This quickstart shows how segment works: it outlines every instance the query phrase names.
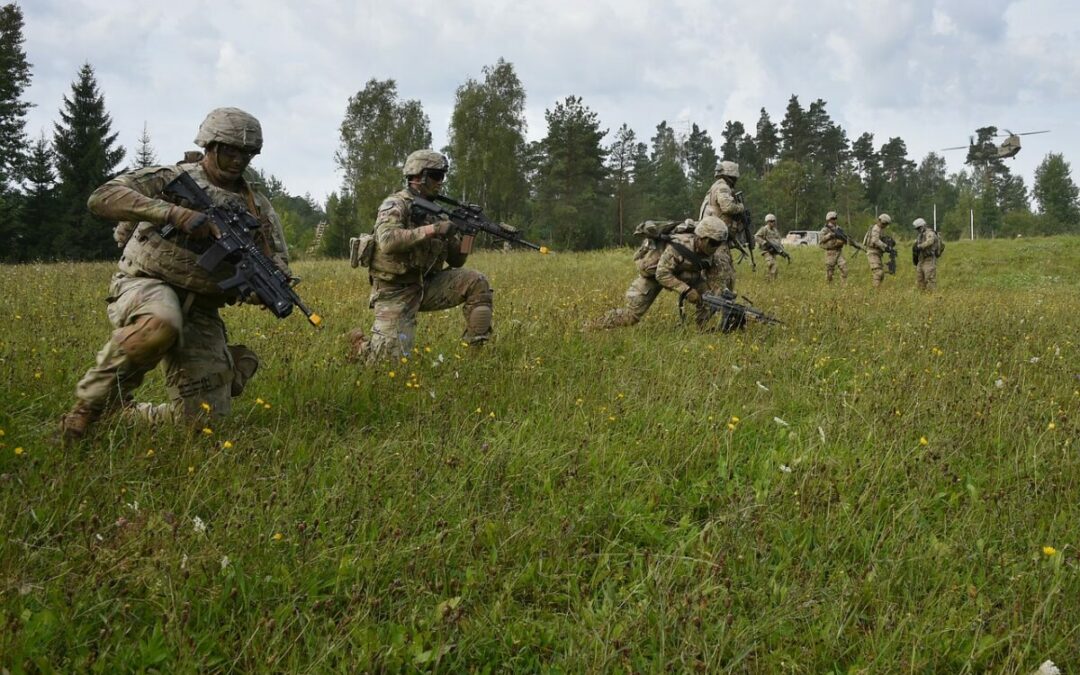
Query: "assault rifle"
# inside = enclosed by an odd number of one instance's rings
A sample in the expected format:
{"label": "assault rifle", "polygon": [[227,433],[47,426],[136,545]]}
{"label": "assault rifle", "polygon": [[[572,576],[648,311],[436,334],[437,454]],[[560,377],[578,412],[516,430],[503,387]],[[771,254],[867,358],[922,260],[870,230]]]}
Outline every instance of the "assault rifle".
{"label": "assault rifle", "polygon": [[734,193],[734,197],[737,203],[743,206],[743,211],[737,216],[736,220],[740,223],[743,236],[743,242],[739,241],[738,237],[729,237],[729,240],[741,254],[741,256],[738,262],[740,262],[749,255],[752,271],[756,271],[756,263],[753,255],[754,243],[754,239],[751,233],[752,221],[752,216],[749,207],[744,203],[742,190]]}
{"label": "assault rifle", "polygon": [[919,259],[918,240],[912,243],[912,259],[913,265],[917,267],[919,263]]}
{"label": "assault rifle", "polygon": [[[711,315],[721,313],[720,330],[725,333],[744,328],[748,317],[762,323],[776,325],[783,325],[782,321],[774,317],[752,307],[752,301],[743,296],[747,304],[738,303],[738,296],[731,290],[723,288],[718,295],[710,294],[702,294],[701,301]],[[680,319],[684,320],[685,316],[683,307],[689,289],[680,295],[678,306]]]}
{"label": "assault rifle", "polygon": [[835,234],[848,245],[865,252],[866,249],[849,235],[838,225],[837,225],[832,228]]}
{"label": "assault rifle", "polygon": [[896,259],[897,255],[895,239],[888,235],[882,235],[880,238],[882,242],[886,246],[885,251],[889,257],[886,264],[889,274],[895,275],[896,271]]}
{"label": "assault rifle", "polygon": [[[292,288],[292,281],[285,273],[260,247],[253,237],[253,232],[262,228],[261,222],[246,210],[214,205],[209,196],[192,178],[187,172],[183,172],[165,187],[164,194],[182,200],[203,213],[216,225],[221,234],[197,260],[199,267],[211,273],[223,263],[230,263],[235,268],[235,275],[217,284],[222,291],[244,298],[253,293],[277,318],[284,318],[290,314],[294,306],[299,307],[313,326],[320,327],[322,318],[310,310]],[[170,224],[161,229],[161,237],[168,238],[177,229]]]}
{"label": "assault rifle", "polygon": [[[442,217],[451,220],[455,230],[463,235],[461,253],[471,253],[473,241],[478,232],[484,232],[501,240],[522,245],[545,254],[549,252],[547,248],[525,241],[515,228],[489,220],[482,212],[482,207],[474,204],[464,204],[444,195],[436,195],[430,200],[418,196],[414,198],[412,208],[423,214]],[[440,202],[452,207],[449,209],[435,202]]]}
{"label": "assault rifle", "polygon": [[763,251],[775,256],[780,256],[786,259],[789,265],[791,262],[790,255],[784,250],[782,246],[778,246],[767,240],[762,246]]}

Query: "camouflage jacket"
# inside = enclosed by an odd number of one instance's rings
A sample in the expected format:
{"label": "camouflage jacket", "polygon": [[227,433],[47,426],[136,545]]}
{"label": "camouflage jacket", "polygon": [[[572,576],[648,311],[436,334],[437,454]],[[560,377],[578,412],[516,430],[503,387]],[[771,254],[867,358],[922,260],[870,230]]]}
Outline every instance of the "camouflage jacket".
{"label": "camouflage jacket", "polygon": [[689,250],[694,252],[695,237],[691,234],[678,234],[673,236],[661,255],[656,265],[655,276],[656,281],[664,287],[681,294],[689,288],[699,288],[708,284],[709,273],[715,266],[709,256],[698,254],[700,260],[708,261],[708,269],[703,269],[695,262],[678,250],[672,243],[676,243]]}
{"label": "camouflage jacket", "polygon": [[774,227],[770,227],[764,224],[755,234],[755,240],[760,249],[767,241],[778,249],[782,247],[779,231]]}
{"label": "camouflage jacket", "polygon": [[918,253],[918,258],[920,262],[927,259],[936,258],[940,253],[942,248],[940,235],[929,227],[924,227],[920,233],[915,243],[915,247]]}
{"label": "camouflage jacket", "polygon": [[885,233],[884,229],[879,223],[875,223],[868,232],[865,239],[865,246],[869,255],[875,255],[879,256],[883,254],[888,246],[880,239]]}
{"label": "camouflage jacket", "polygon": [[819,246],[826,250],[841,250],[845,244],[845,240],[838,235],[832,227],[827,225],[820,231]]}
{"label": "camouflage jacket", "polygon": [[210,244],[205,240],[194,240],[179,232],[167,239],[162,238],[159,232],[173,203],[163,195],[164,188],[175,178],[185,171],[206,191],[215,205],[242,208],[253,214],[263,226],[253,234],[255,238],[286,273],[292,276],[288,266],[289,258],[282,225],[268,199],[264,195],[254,192],[244,181],[238,193],[212,185],[200,163],[148,167],[123,174],[105,183],[93,192],[87,202],[88,209],[96,215],[112,220],[138,223],[125,244],[119,264],[120,271],[130,276],[158,278],[172,285],[202,294],[222,303],[229,298],[220,293],[217,283],[232,275],[233,271],[223,264],[213,274],[197,266],[197,258]]}
{"label": "camouflage jacket", "polygon": [[435,216],[414,214],[411,204],[416,195],[409,187],[387,197],[380,205],[374,229],[375,249],[370,268],[372,277],[395,283],[416,283],[426,276],[442,270],[447,263],[452,267],[462,267],[467,256],[460,252],[461,238],[457,233],[431,236],[425,226],[440,222]]}
{"label": "camouflage jacket", "polygon": [[733,218],[744,212],[744,206],[736,200],[733,189],[724,178],[718,178],[710,188],[702,202],[699,213],[699,220],[709,216],[719,217],[731,231],[734,225],[738,226]]}

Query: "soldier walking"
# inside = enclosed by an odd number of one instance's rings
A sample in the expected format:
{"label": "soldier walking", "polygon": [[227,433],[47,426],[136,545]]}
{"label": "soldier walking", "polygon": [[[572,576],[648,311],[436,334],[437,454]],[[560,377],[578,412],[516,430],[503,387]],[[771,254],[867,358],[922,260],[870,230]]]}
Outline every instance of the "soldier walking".
{"label": "soldier walking", "polygon": [[778,268],[774,251],[778,252],[783,250],[779,231],[776,226],[776,218],[774,214],[766,214],[764,224],[755,234],[755,241],[767,265],[767,278],[774,281],[778,275]]}
{"label": "soldier walking", "polygon": [[839,268],[842,281],[847,281],[847,267],[846,260],[842,254],[842,250],[847,240],[838,233],[837,228],[838,213],[831,211],[826,214],[826,224],[820,232],[819,245],[825,252],[825,266],[827,282],[832,283],[835,268]]}
{"label": "soldier walking", "polygon": [[927,225],[926,221],[922,218],[917,218],[913,223],[913,227],[917,230],[918,236],[913,245],[913,256],[917,274],[917,285],[920,290],[931,291],[936,290],[936,278],[937,260],[944,251],[945,245],[939,234]]}
{"label": "soldier walking", "polygon": [[744,206],[735,197],[734,189],[739,177],[739,165],[732,161],[719,161],[715,169],[715,181],[707,193],[700,207],[699,220],[709,217],[720,218],[727,231],[727,236],[714,256],[717,264],[716,276],[721,279],[729,290],[734,290],[736,273],[729,243],[731,238],[744,238],[741,222],[736,219],[744,210]]}
{"label": "soldier walking", "polygon": [[872,275],[872,281],[874,289],[880,287],[885,275],[882,257],[891,247],[881,239],[885,234],[885,230],[892,222],[891,217],[886,213],[882,213],[878,217],[866,236],[865,244],[867,257]]}

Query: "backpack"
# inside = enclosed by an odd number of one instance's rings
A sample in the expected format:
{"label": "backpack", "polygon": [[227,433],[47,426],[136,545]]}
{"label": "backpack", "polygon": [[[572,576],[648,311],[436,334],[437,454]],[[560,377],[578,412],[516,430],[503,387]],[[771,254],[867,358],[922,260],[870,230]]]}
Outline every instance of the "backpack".
{"label": "backpack", "polygon": [[943,239],[939,234],[935,232],[935,256],[940,258],[942,256],[945,249],[945,243]]}
{"label": "backpack", "polygon": [[679,221],[656,221],[648,220],[639,224],[633,232],[633,236],[641,236],[644,240],[635,253],[634,261],[640,274],[648,278],[654,277],[655,270],[667,242],[676,234],[692,232],[694,225],[693,220]]}

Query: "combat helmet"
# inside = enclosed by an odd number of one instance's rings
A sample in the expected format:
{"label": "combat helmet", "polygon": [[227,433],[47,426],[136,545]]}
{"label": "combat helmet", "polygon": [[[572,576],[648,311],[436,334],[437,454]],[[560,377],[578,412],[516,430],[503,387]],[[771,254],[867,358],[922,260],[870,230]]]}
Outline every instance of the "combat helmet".
{"label": "combat helmet", "polygon": [[917,229],[922,228],[927,226],[927,222],[921,217],[912,222],[913,227]]}
{"label": "combat helmet", "polygon": [[775,215],[770,213],[765,216],[764,221],[764,222],[768,223],[769,222],[773,222],[775,223],[777,219]]}
{"label": "combat helmet", "polygon": [[200,147],[206,148],[212,143],[221,143],[236,147],[246,151],[256,153],[260,152],[263,145],[263,136],[260,123],[254,116],[233,106],[213,109],[201,124],[194,142]]}
{"label": "combat helmet", "polygon": [[834,211],[829,211],[826,215],[825,220],[827,221],[831,220],[839,218],[838,217],[838,213]]}
{"label": "combat helmet", "polygon": [[890,217],[888,213],[883,213],[878,216],[878,222],[883,225],[887,225],[892,223],[891,215]]}
{"label": "combat helmet", "polygon": [[715,177],[729,177],[735,179],[739,179],[739,166],[736,162],[725,160],[718,162],[715,169]]}
{"label": "combat helmet", "polygon": [[713,216],[707,216],[700,221],[694,228],[694,233],[695,237],[709,239],[719,242],[725,242],[728,238],[728,228],[720,218]]}
{"label": "combat helmet", "polygon": [[403,176],[407,177],[420,175],[424,169],[436,170],[445,172],[449,170],[449,164],[447,158],[443,155],[431,149],[424,149],[415,151],[408,155],[403,166]]}

